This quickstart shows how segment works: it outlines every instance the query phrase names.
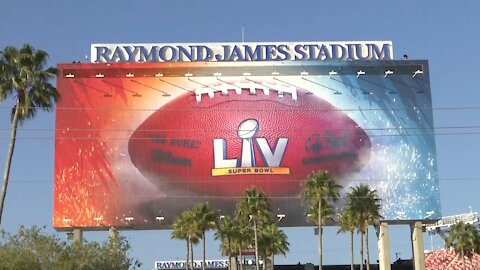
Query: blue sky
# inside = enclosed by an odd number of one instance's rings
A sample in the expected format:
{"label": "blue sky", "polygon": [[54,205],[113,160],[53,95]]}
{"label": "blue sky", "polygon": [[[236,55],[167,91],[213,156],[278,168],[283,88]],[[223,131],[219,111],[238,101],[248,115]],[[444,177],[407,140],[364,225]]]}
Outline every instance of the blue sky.
{"label": "blue sky", "polygon": [[[340,41],[363,40],[393,40],[395,59],[407,54],[412,59],[429,59],[435,126],[449,128],[436,130],[437,150],[442,208],[443,216],[479,210],[480,173],[476,170],[480,151],[480,96],[478,74],[480,39],[478,32],[480,4],[476,1],[458,1],[454,3],[447,1],[340,1],[335,2],[305,1],[244,1],[238,2],[216,1],[46,1],[4,0],[0,6],[0,48],[10,45],[19,46],[27,42],[50,53],[50,65],[78,60],[84,62],[92,43],[241,42],[241,26],[245,26],[245,41]],[[13,232],[19,224],[45,226],[51,232],[53,175],[54,113],[41,113],[35,120],[27,123],[19,130],[2,227]],[[170,240],[170,231],[134,231],[125,233],[133,247],[132,255],[140,259],[146,269],[153,268],[153,260],[172,260],[184,257],[184,242]],[[287,232],[291,245],[287,258],[279,257],[277,263],[317,262],[316,246],[312,228],[287,228]],[[348,237],[336,235],[336,228],[328,228],[325,237],[325,264],[348,263]],[[408,226],[391,226],[391,259],[398,257],[407,258],[411,257]],[[9,110],[11,102],[0,103],[0,164],[4,164],[9,134]],[[218,245],[211,241],[207,253],[211,259],[219,258]],[[107,235],[103,231],[84,234],[88,240],[102,240]],[[440,239],[433,238],[434,247],[442,246]],[[426,235],[425,247],[430,249],[430,238]],[[376,251],[371,255],[376,261]],[[376,248],[372,237],[372,246]],[[201,255],[200,249],[195,253]]]}

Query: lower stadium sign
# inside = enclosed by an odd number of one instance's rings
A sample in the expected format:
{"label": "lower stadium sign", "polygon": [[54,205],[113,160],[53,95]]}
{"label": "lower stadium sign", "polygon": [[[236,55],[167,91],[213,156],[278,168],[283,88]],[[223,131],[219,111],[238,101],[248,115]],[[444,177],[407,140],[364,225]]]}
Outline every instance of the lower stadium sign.
{"label": "lower stadium sign", "polygon": [[[153,269],[185,269],[185,261],[155,261],[155,268]],[[206,260],[206,268],[209,269],[219,269],[228,268],[229,264],[228,260]],[[194,269],[201,269],[202,267],[203,261],[199,260],[195,260],[194,262],[193,260],[193,265]]]}

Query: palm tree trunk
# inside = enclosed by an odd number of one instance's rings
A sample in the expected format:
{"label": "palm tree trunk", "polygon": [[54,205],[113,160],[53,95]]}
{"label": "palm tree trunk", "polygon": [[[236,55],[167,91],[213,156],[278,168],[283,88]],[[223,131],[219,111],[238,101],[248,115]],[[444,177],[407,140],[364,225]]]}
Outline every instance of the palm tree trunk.
{"label": "palm tree trunk", "polygon": [[461,253],[463,268],[463,270],[466,270],[465,259],[464,253],[462,248]]}
{"label": "palm tree trunk", "polygon": [[367,223],[365,230],[365,236],[366,252],[366,266],[367,270],[370,270],[370,265],[369,248],[369,236],[368,225]]}
{"label": "palm tree trunk", "polygon": [[267,270],[273,270],[273,265],[271,259],[271,257],[266,255],[265,256],[263,259],[264,263],[264,269]]}
{"label": "palm tree trunk", "polygon": [[323,260],[323,250],[322,239],[323,235],[322,218],[321,209],[322,211],[322,200],[319,200],[318,205],[318,243],[319,261],[319,270],[322,270]]}
{"label": "palm tree trunk", "polygon": [[274,254],[271,255],[271,260],[272,270],[276,269],[275,268],[274,258]]}
{"label": "palm tree trunk", "polygon": [[205,236],[205,232],[203,232],[202,235],[203,252],[203,257],[202,270],[205,270],[206,268],[206,249]]}
{"label": "palm tree trunk", "polygon": [[189,238],[187,238],[186,243],[187,244],[186,247],[186,258],[185,269],[188,270],[189,270]]}
{"label": "palm tree trunk", "polygon": [[240,246],[239,251],[239,262],[240,270],[243,270],[243,260],[242,249]]}
{"label": "palm tree trunk", "polygon": [[354,230],[351,230],[350,233],[350,248],[351,264],[351,270],[354,270]]}
{"label": "palm tree trunk", "polygon": [[229,261],[229,265],[228,269],[231,270],[237,270],[237,258],[236,254],[235,256],[232,255],[233,251],[232,253],[231,241],[230,237],[227,236],[227,240],[228,246],[227,244],[228,250]]}
{"label": "palm tree trunk", "polygon": [[257,220],[253,219],[254,228],[254,232],[255,248],[255,254],[256,266],[256,270],[259,270],[259,259],[258,248],[258,244],[257,227],[256,221]]}
{"label": "palm tree trunk", "polygon": [[237,257],[235,256],[229,255],[229,270],[237,270]]}
{"label": "palm tree trunk", "polygon": [[15,109],[14,115],[12,121],[11,133],[9,147],[7,151],[7,155],[4,174],[3,178],[2,187],[0,195],[0,226],[1,224],[3,211],[4,207],[4,203],[6,196],[8,184],[11,165],[12,160],[14,151],[18,121],[19,112],[19,108],[18,99],[17,102]]}
{"label": "palm tree trunk", "polygon": [[361,258],[360,259],[360,270],[363,270],[364,252],[364,243],[363,239],[364,239],[363,235],[364,235],[363,229],[361,229],[360,236],[361,243],[360,254]]}
{"label": "palm tree trunk", "polygon": [[191,269],[193,270],[195,267],[194,262],[193,247],[193,243],[190,239],[190,259]]}

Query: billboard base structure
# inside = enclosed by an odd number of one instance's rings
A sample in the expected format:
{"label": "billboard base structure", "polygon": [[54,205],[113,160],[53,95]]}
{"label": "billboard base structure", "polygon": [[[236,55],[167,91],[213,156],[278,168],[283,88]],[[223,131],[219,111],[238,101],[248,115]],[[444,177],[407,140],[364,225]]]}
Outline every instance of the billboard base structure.
{"label": "billboard base structure", "polygon": [[384,270],[391,270],[390,246],[388,223],[384,222],[381,222],[377,230],[378,245],[379,253],[379,269]]}
{"label": "billboard base structure", "polygon": [[[380,270],[391,270],[390,246],[389,229],[389,225],[410,225],[410,236],[412,247],[413,261],[416,269],[420,269],[424,270],[425,268],[424,241],[423,236],[424,228],[424,224],[431,224],[432,221],[426,221],[426,223],[419,221],[411,221],[409,222],[403,221],[400,223],[396,222],[392,223],[387,221],[380,221],[379,225],[375,227],[378,241],[378,250],[379,258],[378,256]],[[318,232],[316,227],[314,231],[317,236]]]}
{"label": "billboard base structure", "polygon": [[419,270],[425,270],[425,261],[424,246],[423,229],[422,222],[417,221],[411,225],[412,242],[413,254],[414,265],[414,269]]}
{"label": "billboard base structure", "polygon": [[342,196],[353,186],[364,183],[377,190],[382,201],[382,215],[388,222],[401,224],[419,220],[440,218],[440,210],[431,96],[427,62],[417,60],[393,61],[308,61],[212,63],[143,63],[69,64],[59,65],[57,85],[63,97],[56,108],[54,208],[54,227],[59,230],[77,228],[104,230],[112,226],[121,229],[150,229],[169,228],[175,217],[198,202],[207,202],[222,215],[231,214],[244,189],[256,186],[265,191],[272,200],[274,214],[278,217],[280,226],[308,226],[300,197],[303,180],[313,171],[327,170],[336,176],[337,182],[344,187]]}
{"label": "billboard base structure", "polygon": [[83,230],[78,228],[76,229],[74,229],[68,232],[67,233],[67,238],[68,240],[72,240],[74,242],[83,243]]}

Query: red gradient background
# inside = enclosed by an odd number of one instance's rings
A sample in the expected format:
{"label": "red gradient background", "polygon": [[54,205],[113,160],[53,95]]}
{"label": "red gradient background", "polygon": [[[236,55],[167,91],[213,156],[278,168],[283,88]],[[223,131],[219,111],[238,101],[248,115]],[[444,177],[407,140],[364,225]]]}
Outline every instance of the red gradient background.
{"label": "red gradient background", "polygon": [[[239,96],[233,93],[227,96],[216,93],[213,100],[206,96],[198,104],[190,91],[200,86],[180,77],[184,68],[201,67],[205,63],[154,63],[150,64],[71,64],[59,65],[57,87],[62,97],[56,108],[53,226],[58,229],[66,229],[72,227],[99,228],[131,226],[125,217],[135,217],[137,228],[154,226],[155,216],[147,216],[138,210],[140,206],[159,199],[171,197],[171,204],[182,201],[182,196],[220,197],[220,201],[229,202],[241,195],[243,190],[254,185],[261,187],[271,196],[298,197],[301,183],[310,172],[320,169],[328,169],[341,178],[347,178],[367,162],[370,154],[370,141],[364,131],[357,127],[356,123],[320,97],[299,92],[298,101],[293,101],[287,92],[282,99],[273,90],[268,97],[260,91],[254,96],[245,91]],[[241,158],[241,141],[237,136],[238,123],[252,117],[259,121],[260,130],[255,137],[266,137],[271,148],[279,137],[290,138],[281,166],[290,168],[291,175],[253,175],[212,177],[213,159],[213,138],[223,138],[227,140],[227,158]],[[201,148],[192,154],[185,149],[167,149],[181,156],[190,156],[193,168],[187,169],[166,165],[150,164],[152,143],[149,137],[152,133],[171,137],[187,138],[201,141]],[[318,133],[322,136],[326,130],[333,132],[334,139],[346,133],[347,139],[345,148],[325,150],[322,154],[337,154],[347,150],[355,152],[359,158],[327,161],[320,164],[302,165],[302,159],[316,154],[306,152],[306,142],[312,134]],[[180,74],[167,77],[154,77],[157,71],[180,70]],[[256,148],[257,166],[264,166]],[[173,205],[162,205],[165,210]]]}

